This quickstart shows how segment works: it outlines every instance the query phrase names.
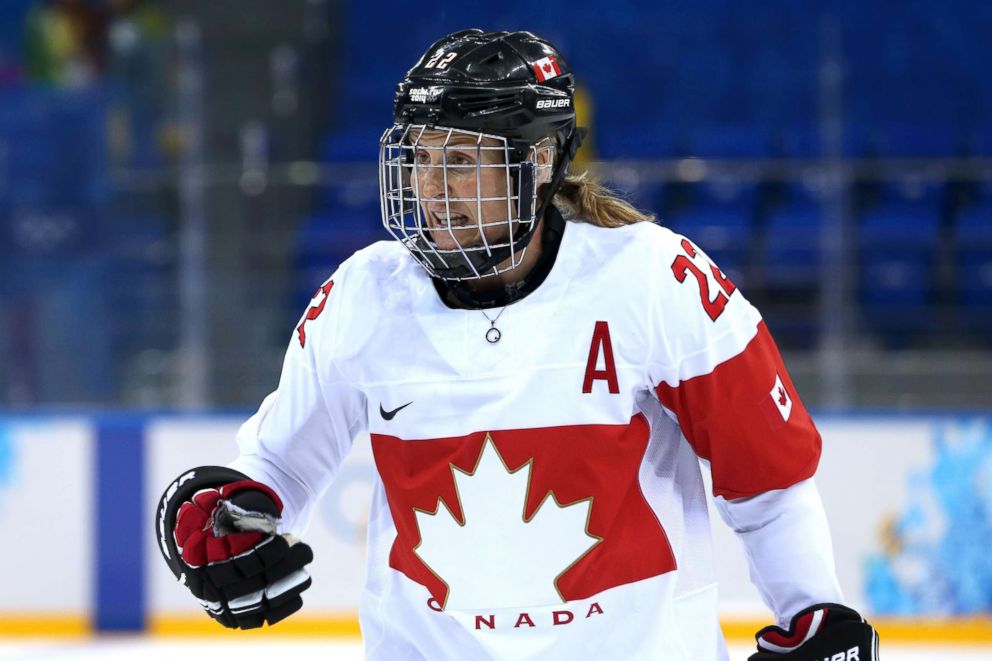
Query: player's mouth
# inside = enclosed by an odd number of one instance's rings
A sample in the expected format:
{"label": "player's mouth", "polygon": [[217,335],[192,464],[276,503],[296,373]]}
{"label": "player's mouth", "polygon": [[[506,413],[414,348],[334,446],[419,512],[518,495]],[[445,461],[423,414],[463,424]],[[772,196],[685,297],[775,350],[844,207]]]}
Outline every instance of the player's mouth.
{"label": "player's mouth", "polygon": [[466,215],[452,210],[444,209],[435,209],[429,208],[428,211],[431,217],[432,225],[439,228],[458,228],[467,226],[473,223],[472,219]]}

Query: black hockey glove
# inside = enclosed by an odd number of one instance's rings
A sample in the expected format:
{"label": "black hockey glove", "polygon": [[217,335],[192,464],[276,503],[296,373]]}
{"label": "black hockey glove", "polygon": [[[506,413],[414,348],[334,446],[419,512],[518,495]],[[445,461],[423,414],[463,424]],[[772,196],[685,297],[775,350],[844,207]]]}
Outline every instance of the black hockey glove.
{"label": "black hockey glove", "polygon": [[765,627],[755,635],[758,651],[750,656],[748,661],[878,661],[878,633],[855,611],[839,604],[825,603],[812,606],[801,611],[792,618],[788,631],[776,626]]}
{"label": "black hockey glove", "polygon": [[198,599],[209,615],[226,627],[246,629],[275,624],[302,607],[301,593],[311,585],[311,578],[303,567],[314,559],[310,547],[288,535],[280,536],[276,532],[283,505],[272,489],[233,470],[220,467],[201,467],[182,474],[164,493],[158,505],[157,530],[161,552],[173,573]]}

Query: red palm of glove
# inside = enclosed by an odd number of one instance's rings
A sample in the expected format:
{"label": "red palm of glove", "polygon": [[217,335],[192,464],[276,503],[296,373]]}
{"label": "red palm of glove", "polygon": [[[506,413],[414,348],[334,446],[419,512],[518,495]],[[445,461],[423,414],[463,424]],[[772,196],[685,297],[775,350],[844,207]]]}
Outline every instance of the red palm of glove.
{"label": "red palm of glove", "polygon": [[226,561],[253,548],[268,536],[258,531],[219,533],[215,527],[214,517],[220,503],[231,498],[237,493],[247,491],[260,491],[270,498],[275,506],[275,515],[281,514],[283,507],[282,502],[273,490],[265,485],[251,480],[244,480],[219,487],[196,492],[191,500],[182,504],[178,510],[174,532],[175,541],[184,562],[191,567],[198,568],[213,563]]}

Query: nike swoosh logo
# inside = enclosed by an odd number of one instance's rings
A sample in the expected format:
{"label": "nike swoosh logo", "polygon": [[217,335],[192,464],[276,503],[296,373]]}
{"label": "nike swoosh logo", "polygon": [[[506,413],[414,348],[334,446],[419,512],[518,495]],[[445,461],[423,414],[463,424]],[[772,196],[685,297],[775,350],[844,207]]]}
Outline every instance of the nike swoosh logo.
{"label": "nike swoosh logo", "polygon": [[380,402],[380,414],[384,420],[389,421],[393,419],[397,413],[408,406],[413,403],[412,401],[400,406],[390,411],[386,411]]}

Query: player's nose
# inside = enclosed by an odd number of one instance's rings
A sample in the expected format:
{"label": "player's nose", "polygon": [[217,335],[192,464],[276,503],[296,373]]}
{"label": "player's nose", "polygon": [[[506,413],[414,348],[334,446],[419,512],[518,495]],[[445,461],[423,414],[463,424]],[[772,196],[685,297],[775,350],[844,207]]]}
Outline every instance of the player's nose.
{"label": "player's nose", "polygon": [[436,164],[430,164],[428,165],[422,165],[417,168],[416,177],[419,186],[421,198],[434,198],[439,199],[445,197],[446,189],[443,166]]}

